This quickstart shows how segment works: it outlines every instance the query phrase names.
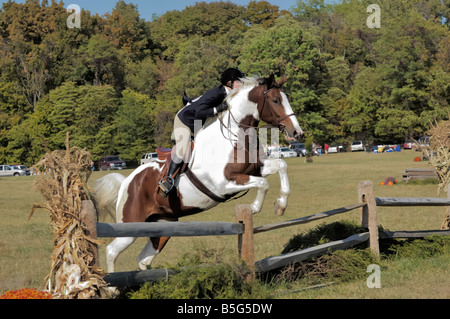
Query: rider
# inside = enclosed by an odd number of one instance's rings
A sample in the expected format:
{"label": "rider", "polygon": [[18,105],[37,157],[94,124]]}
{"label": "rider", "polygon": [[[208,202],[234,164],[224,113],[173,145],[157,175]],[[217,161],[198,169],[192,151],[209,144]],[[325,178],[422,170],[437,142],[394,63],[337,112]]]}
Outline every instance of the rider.
{"label": "rider", "polygon": [[212,117],[228,108],[225,98],[232,89],[239,87],[240,82],[239,80],[245,76],[237,68],[229,68],[222,73],[221,78],[221,85],[213,88],[196,100],[179,111],[174,120],[174,133],[176,145],[176,149],[172,156],[172,160],[168,171],[168,175],[159,182],[159,186],[165,197],[174,188],[174,181],[172,177],[176,171],[182,164],[187,150],[190,144],[191,136],[194,131],[194,122],[199,119],[203,125],[207,117]]}

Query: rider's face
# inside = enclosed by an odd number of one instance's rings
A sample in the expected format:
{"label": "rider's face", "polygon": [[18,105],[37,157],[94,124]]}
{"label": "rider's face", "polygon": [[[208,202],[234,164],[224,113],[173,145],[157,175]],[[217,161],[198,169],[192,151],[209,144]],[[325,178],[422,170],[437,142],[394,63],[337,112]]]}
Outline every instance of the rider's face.
{"label": "rider's face", "polygon": [[241,82],[239,81],[234,81],[233,84],[232,88],[235,89],[239,88],[241,86]]}

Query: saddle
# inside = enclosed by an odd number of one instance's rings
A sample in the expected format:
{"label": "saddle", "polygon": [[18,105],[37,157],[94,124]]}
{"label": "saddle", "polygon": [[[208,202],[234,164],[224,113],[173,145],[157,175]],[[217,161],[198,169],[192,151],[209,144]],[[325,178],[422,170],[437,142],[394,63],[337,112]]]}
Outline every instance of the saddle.
{"label": "saddle", "polygon": [[[162,147],[158,148],[154,151],[159,155],[157,161],[160,165],[160,166],[164,165],[164,167],[160,174],[160,178],[167,176],[169,167],[172,160],[172,153],[177,149],[175,145],[173,149]],[[184,161],[182,166],[174,173],[173,178],[175,180],[175,184],[178,184],[178,181],[181,174],[186,172],[188,168],[188,164],[190,161],[191,155],[194,148],[194,142],[195,141],[191,140],[189,151],[185,155]]]}

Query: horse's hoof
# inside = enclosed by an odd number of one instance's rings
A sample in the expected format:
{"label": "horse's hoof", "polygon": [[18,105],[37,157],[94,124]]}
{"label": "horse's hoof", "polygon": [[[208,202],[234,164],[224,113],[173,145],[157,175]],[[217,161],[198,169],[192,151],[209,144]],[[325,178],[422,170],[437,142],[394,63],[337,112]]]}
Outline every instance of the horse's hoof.
{"label": "horse's hoof", "polygon": [[252,209],[252,215],[256,215],[257,214],[261,212],[259,211],[255,211],[257,210]]}
{"label": "horse's hoof", "polygon": [[278,202],[278,200],[274,205],[274,213],[279,216],[283,216],[285,212],[286,208],[281,206]]}
{"label": "horse's hoof", "polygon": [[261,207],[258,206],[260,205],[258,205],[254,203],[253,203],[251,207],[252,214],[255,215],[261,212]]}
{"label": "horse's hoof", "polygon": [[111,298],[114,298],[120,295],[120,292],[118,288],[114,287],[107,287],[107,291]]}

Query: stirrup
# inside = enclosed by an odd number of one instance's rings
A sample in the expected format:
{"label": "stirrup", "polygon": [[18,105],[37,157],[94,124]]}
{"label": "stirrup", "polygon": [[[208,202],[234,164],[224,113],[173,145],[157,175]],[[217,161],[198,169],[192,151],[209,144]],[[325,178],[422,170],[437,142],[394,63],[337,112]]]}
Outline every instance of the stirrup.
{"label": "stirrup", "polygon": [[174,180],[170,177],[168,175],[168,177],[161,179],[158,184],[161,191],[162,191],[163,197],[167,197],[171,190],[173,189],[174,185]]}

